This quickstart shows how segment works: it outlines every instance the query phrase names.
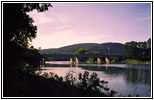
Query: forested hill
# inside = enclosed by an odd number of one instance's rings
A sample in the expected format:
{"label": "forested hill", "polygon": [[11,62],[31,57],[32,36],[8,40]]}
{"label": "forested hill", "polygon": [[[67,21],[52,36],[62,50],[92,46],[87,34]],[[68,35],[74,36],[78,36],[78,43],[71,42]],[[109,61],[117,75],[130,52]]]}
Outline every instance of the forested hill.
{"label": "forested hill", "polygon": [[[54,53],[59,54],[71,54],[75,52],[77,50],[81,48],[88,49],[88,51],[94,51],[103,52],[105,54],[126,54],[126,52],[123,48],[122,46],[124,45],[120,43],[104,43],[100,44],[96,43],[83,43],[81,44],[76,44],[63,47],[59,48],[48,49],[44,49],[40,50],[40,53],[43,54],[54,54],[52,53],[56,54]],[[109,51],[108,49],[109,47]]]}

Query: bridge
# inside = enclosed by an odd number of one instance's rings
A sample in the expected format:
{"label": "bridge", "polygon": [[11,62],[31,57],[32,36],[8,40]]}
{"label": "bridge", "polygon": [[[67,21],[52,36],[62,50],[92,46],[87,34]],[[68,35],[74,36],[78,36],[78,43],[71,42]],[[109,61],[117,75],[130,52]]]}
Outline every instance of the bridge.
{"label": "bridge", "polygon": [[[79,55],[65,54],[40,54],[43,56],[44,60],[44,62],[47,61],[61,60],[62,62],[62,60],[65,61],[70,61],[70,63],[74,63],[75,62],[77,64],[79,63],[79,58],[97,58],[97,62],[99,65],[102,61],[102,59],[104,59],[107,65],[108,64],[110,63],[110,58],[113,57],[119,57],[117,58],[122,57],[128,56],[126,55],[117,55],[119,54],[115,55],[116,54],[112,55],[114,54],[107,55],[101,54],[96,55],[98,54],[92,55],[87,55],[89,54],[85,55]],[[75,61],[74,60],[73,62],[73,58],[75,58]]]}

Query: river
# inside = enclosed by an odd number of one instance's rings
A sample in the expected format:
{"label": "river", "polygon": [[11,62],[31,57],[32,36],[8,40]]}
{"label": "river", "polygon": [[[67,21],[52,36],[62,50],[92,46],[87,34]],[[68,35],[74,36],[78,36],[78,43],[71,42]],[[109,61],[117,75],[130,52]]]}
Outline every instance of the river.
{"label": "river", "polygon": [[122,64],[85,64],[71,65],[70,66],[69,61],[56,61],[52,62],[47,62],[45,66],[45,67],[41,68],[44,69],[41,71],[46,72],[53,72],[63,77],[67,75],[66,74],[70,72],[74,74],[74,76],[79,74],[77,73],[83,73],[86,71],[87,71],[91,74],[93,72],[97,73],[99,77],[101,80],[105,80],[109,82],[108,85],[109,88],[114,90],[118,92],[116,96],[128,96],[129,93],[131,93],[133,97],[134,96],[137,94],[141,97],[150,97],[151,95],[151,65],[140,65]]}

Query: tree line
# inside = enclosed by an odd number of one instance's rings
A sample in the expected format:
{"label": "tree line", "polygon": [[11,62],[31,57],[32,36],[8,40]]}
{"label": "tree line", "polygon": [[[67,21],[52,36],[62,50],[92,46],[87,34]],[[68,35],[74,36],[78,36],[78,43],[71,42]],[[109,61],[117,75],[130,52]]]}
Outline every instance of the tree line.
{"label": "tree line", "polygon": [[128,55],[128,57],[132,59],[145,60],[151,60],[151,39],[150,37],[147,41],[141,42],[132,41],[130,42],[126,42],[123,46],[123,48],[127,51]]}

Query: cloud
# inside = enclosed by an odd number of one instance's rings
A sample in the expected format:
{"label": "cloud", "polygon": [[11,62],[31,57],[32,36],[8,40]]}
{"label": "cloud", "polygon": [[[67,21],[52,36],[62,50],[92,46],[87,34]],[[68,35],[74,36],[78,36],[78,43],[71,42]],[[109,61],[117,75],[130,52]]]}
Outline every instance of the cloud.
{"label": "cloud", "polygon": [[44,12],[37,13],[39,12],[36,11],[35,11],[28,13],[28,14],[33,17],[34,20],[34,24],[38,25],[41,24],[45,24],[50,23],[54,21],[51,17],[46,16]]}
{"label": "cloud", "polygon": [[52,15],[58,23],[65,23],[69,21],[70,17],[70,15],[68,15],[68,14],[64,12],[59,12],[61,13],[57,12],[54,12],[53,10]]}
{"label": "cloud", "polygon": [[33,18],[35,22],[35,24],[45,24],[53,22],[54,23],[64,23],[68,22],[70,18],[69,15],[63,12],[60,12],[62,13],[52,11],[52,13],[48,12],[40,12],[34,11],[29,13],[28,13],[32,18],[33,16]]}

